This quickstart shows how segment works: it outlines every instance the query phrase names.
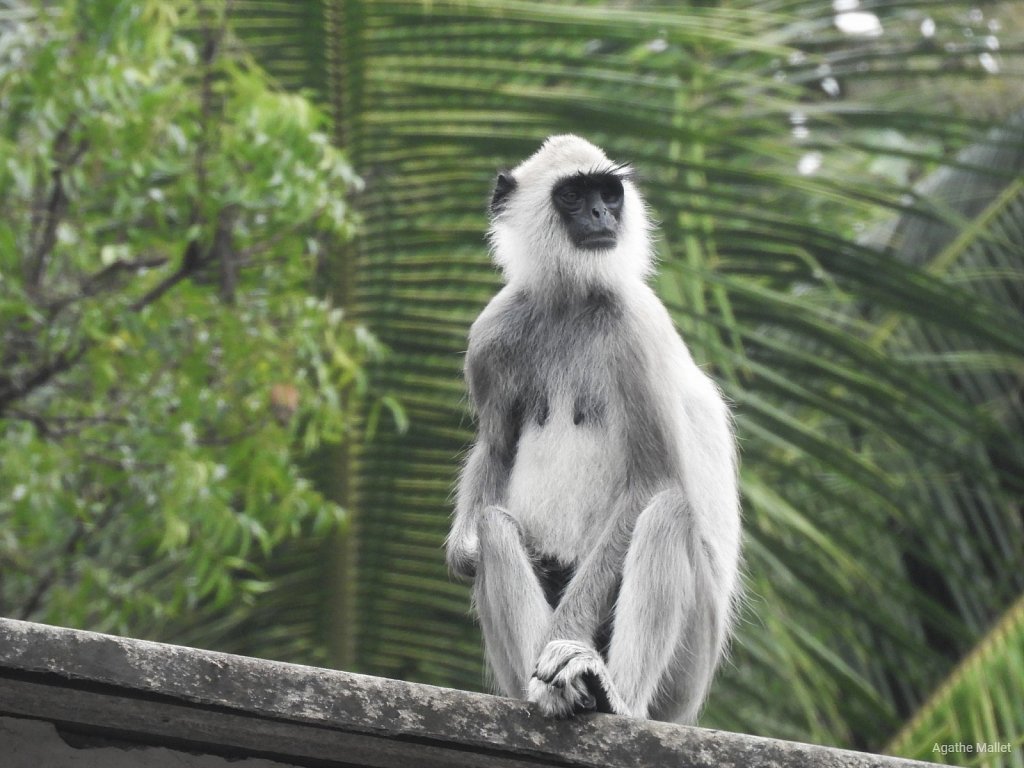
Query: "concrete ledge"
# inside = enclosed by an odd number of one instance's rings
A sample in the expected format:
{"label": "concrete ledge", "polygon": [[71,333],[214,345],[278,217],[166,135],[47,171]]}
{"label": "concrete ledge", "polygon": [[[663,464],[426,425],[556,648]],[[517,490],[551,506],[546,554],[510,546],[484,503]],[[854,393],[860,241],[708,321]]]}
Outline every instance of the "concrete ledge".
{"label": "concrete ledge", "polygon": [[793,767],[893,768],[928,764],[823,747],[605,715],[591,715],[572,721],[550,721],[539,716],[529,704],[504,698],[10,620],[0,619],[0,746],[5,766],[174,766],[260,768],[271,766],[484,766],[509,767],[564,766]]}

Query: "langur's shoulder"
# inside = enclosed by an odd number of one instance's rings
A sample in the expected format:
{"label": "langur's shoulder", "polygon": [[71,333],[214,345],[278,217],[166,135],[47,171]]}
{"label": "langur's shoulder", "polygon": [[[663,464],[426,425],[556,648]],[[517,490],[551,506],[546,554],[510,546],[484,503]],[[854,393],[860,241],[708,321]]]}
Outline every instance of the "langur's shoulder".
{"label": "langur's shoulder", "polygon": [[470,349],[491,344],[497,338],[505,336],[511,331],[525,323],[532,310],[528,296],[522,291],[506,285],[492,298],[471,326],[469,334]]}
{"label": "langur's shoulder", "polygon": [[674,341],[678,339],[674,324],[668,311],[665,306],[651,287],[638,281],[621,294],[622,305],[626,308],[629,324],[647,345],[671,338]]}

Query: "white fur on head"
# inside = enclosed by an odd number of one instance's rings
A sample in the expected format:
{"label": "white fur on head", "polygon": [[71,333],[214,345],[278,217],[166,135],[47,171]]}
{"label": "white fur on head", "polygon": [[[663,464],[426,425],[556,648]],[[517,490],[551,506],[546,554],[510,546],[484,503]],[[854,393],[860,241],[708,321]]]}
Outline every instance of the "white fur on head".
{"label": "white fur on head", "polygon": [[511,172],[516,184],[501,209],[494,216],[488,233],[493,256],[509,284],[526,285],[537,288],[582,287],[593,285],[618,286],[629,280],[644,280],[651,271],[653,259],[650,240],[651,227],[643,200],[632,181],[623,177],[623,203],[617,244],[613,249],[585,250],[574,246],[552,200],[552,192],[559,181],[578,173],[623,171],[623,166],[611,162],[600,148],[572,134],[549,137],[535,154],[528,158]]}

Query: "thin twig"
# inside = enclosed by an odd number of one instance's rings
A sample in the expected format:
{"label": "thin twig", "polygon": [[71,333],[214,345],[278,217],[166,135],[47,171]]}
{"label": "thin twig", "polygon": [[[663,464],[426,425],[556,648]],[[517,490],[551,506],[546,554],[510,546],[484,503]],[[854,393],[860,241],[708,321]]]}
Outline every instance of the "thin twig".
{"label": "thin twig", "polygon": [[137,312],[155,301],[180,282],[197,272],[206,262],[201,254],[198,243],[193,240],[188,243],[179,268],[130,305],[131,310]]}
{"label": "thin twig", "polygon": [[46,303],[51,321],[64,309],[77,302],[97,295],[112,288],[115,283],[115,279],[120,273],[133,272],[156,268],[166,265],[169,260],[165,257],[155,257],[130,260],[117,260],[95,273],[84,278],[76,290],[72,293],[50,299]]}

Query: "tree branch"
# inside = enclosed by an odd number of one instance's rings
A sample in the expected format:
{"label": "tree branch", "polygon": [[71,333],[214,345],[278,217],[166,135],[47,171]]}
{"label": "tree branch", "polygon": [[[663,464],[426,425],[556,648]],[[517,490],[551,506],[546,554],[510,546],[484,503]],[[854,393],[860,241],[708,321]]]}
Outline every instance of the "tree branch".
{"label": "tree branch", "polygon": [[44,415],[17,409],[10,409],[5,416],[9,419],[30,422],[44,438],[62,439],[70,435],[78,436],[83,428],[90,425],[113,425],[126,426],[130,423],[128,419],[112,416],[68,416]]}
{"label": "tree branch", "polygon": [[[194,167],[196,176],[196,186],[197,192],[192,211],[191,222],[194,225],[202,222],[204,218],[199,203],[206,199],[208,191],[206,158],[210,147],[211,118],[216,105],[216,95],[214,87],[216,72],[214,65],[219,53],[226,29],[223,19],[220,24],[215,25],[208,22],[203,24],[203,43],[200,56],[202,71],[200,83],[200,104],[199,127]],[[209,9],[204,5],[200,5],[200,16],[209,16]]]}
{"label": "tree branch", "polygon": [[12,403],[22,398],[32,391],[46,384],[57,375],[73,367],[84,355],[92,344],[83,341],[75,351],[64,350],[54,358],[19,381],[9,376],[0,376],[0,418]]}
{"label": "tree branch", "polygon": [[177,284],[198,271],[207,262],[200,252],[199,244],[194,240],[188,243],[179,268],[136,301],[131,304],[130,309],[137,312],[160,298]]}
{"label": "tree branch", "polygon": [[165,257],[155,257],[130,260],[119,259],[93,274],[86,277],[75,292],[67,295],[54,298],[47,302],[47,307],[50,311],[50,320],[54,318],[66,307],[80,300],[94,296],[109,289],[120,273],[131,272],[160,267],[166,265],[169,260]]}
{"label": "tree branch", "polygon": [[[63,180],[65,170],[79,161],[88,146],[82,140],[72,153],[61,159],[66,153],[74,123],[73,117],[54,139],[54,156],[58,159],[51,173],[51,189],[48,201],[33,221],[34,248],[25,267],[27,289],[34,294],[43,279],[47,259],[56,241],[57,227],[66,210],[68,202]],[[130,305],[130,311],[138,312],[159,299],[176,285],[194,274],[216,257],[222,259],[221,294],[230,300],[233,296],[236,278],[237,256],[232,252],[230,240],[236,214],[234,206],[228,206],[219,212],[214,241],[208,253],[203,254],[197,240],[187,243],[180,267]],[[206,156],[210,148],[210,123],[217,105],[215,88],[216,70],[214,66],[226,33],[225,25],[222,18],[220,24],[207,24],[201,58],[203,69],[200,87],[200,135],[196,151],[194,169],[197,179],[197,191],[192,210],[192,225],[204,224],[201,204],[207,197],[207,173]],[[93,344],[82,340],[74,352],[66,351],[22,378],[0,373],[0,418],[10,405],[75,365]],[[83,283],[79,290],[85,295],[90,291],[102,291],[102,283],[121,270],[139,267],[139,262],[124,262],[111,265]],[[56,301],[56,312],[80,297],[65,297]]]}
{"label": "tree branch", "polygon": [[51,172],[50,192],[44,208],[36,211],[33,217],[33,240],[35,244],[26,264],[25,273],[26,286],[30,292],[35,292],[39,287],[46,269],[48,259],[56,243],[57,229],[67,210],[69,200],[64,184],[64,173],[80,160],[87,148],[87,141],[83,139],[71,153],[67,154],[70,137],[75,121],[73,117],[61,130],[54,139],[54,166]]}
{"label": "tree branch", "polygon": [[[75,365],[93,345],[84,339],[74,351],[64,350],[50,361],[23,377],[17,378],[0,373],[0,418],[10,405],[47,383],[57,375],[66,371]],[[157,300],[177,284],[199,270],[208,261],[201,256],[198,243],[190,241],[186,248],[180,267],[130,306],[131,311],[137,312]],[[116,271],[122,268],[112,265],[106,269]]]}
{"label": "tree branch", "polygon": [[223,301],[230,304],[234,303],[237,283],[238,259],[234,249],[233,240],[234,225],[239,213],[238,206],[232,205],[223,209],[218,216],[217,224],[210,256],[211,261],[215,260],[219,264],[220,270],[220,294]]}

